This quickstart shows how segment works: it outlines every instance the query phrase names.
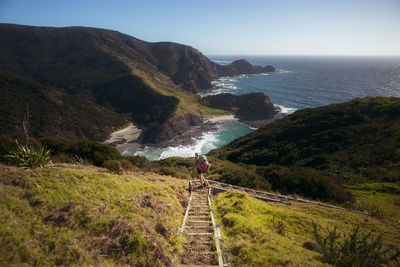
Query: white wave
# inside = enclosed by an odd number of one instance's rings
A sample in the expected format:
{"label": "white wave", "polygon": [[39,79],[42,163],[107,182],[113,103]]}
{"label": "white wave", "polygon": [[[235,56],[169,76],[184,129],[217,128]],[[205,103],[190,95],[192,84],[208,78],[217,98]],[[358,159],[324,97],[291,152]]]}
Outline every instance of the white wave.
{"label": "white wave", "polygon": [[236,87],[231,87],[229,88],[221,88],[215,89],[211,91],[204,93],[200,93],[198,94],[202,97],[213,95],[217,95],[223,93],[232,93],[232,91],[239,89]]}
{"label": "white wave", "polygon": [[276,73],[293,73],[293,71],[285,70],[276,70]]}
{"label": "white wave", "polygon": [[214,62],[221,65],[227,65],[233,62],[234,61],[222,60],[213,60],[213,62]]}
{"label": "white wave", "polygon": [[292,108],[286,107],[282,105],[274,105],[280,108],[282,113],[285,114],[291,114],[295,112],[296,111],[298,110],[296,108]]}
{"label": "white wave", "polygon": [[199,138],[194,140],[197,140],[193,145],[183,146],[182,145],[173,147],[162,148],[152,148],[148,147],[144,149],[136,151],[133,155],[139,155],[144,156],[150,160],[159,160],[167,158],[176,156],[181,157],[193,157],[196,152],[204,154],[217,147],[215,145],[216,140],[217,142],[216,134],[219,132],[209,132],[204,134]]}

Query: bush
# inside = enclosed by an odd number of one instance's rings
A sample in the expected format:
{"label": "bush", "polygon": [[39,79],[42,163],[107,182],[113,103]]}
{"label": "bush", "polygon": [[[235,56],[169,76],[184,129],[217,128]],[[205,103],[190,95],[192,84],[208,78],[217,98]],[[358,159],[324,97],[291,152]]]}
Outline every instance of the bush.
{"label": "bush", "polygon": [[121,174],[123,171],[122,165],[120,161],[116,160],[107,160],[103,163],[103,167],[114,173],[119,174]]}
{"label": "bush", "polygon": [[41,168],[48,164],[51,160],[50,155],[50,150],[46,150],[45,147],[38,147],[36,148],[31,145],[25,144],[26,145],[19,144],[17,140],[15,140],[16,148],[10,151],[5,157],[10,159],[14,162],[18,164],[23,166],[27,166],[33,168],[39,167]]}
{"label": "bush", "polygon": [[270,190],[272,185],[261,175],[257,172],[257,167],[251,165],[235,164],[231,162],[227,161],[223,161],[210,158],[212,163],[212,167],[209,172],[208,176],[212,179],[215,179],[222,182],[235,185],[257,189]]}
{"label": "bush", "polygon": [[174,177],[178,177],[178,172],[172,167],[162,167],[160,168],[156,171],[156,172],[162,175],[169,175]]}
{"label": "bush", "polygon": [[285,194],[298,194],[318,200],[333,200],[340,203],[347,202],[354,202],[354,196],[348,191],[347,191],[341,186],[332,181],[328,176],[325,176],[316,170],[300,167],[296,167],[290,168],[278,165],[272,165],[263,168],[259,167],[259,173],[272,185],[272,189],[279,191]]}
{"label": "bush", "polygon": [[398,249],[394,250],[389,248],[384,250],[382,244],[382,236],[372,237],[370,231],[368,234],[364,235],[359,232],[359,227],[354,228],[352,232],[348,235],[344,235],[344,239],[342,243],[340,241],[340,233],[338,233],[336,228],[330,231],[326,237],[321,236],[318,231],[316,223],[313,222],[313,232],[316,243],[317,241],[316,251],[322,254],[322,260],[335,266],[358,266],[362,267],[369,266],[373,267],[382,265],[386,265],[396,261],[396,259],[400,256],[400,252]]}
{"label": "bush", "polygon": [[[27,138],[22,134],[15,134],[11,135],[0,135],[0,161],[5,162],[9,161],[8,159],[4,157],[5,155],[9,154],[9,152],[17,149],[17,143],[22,144],[27,142]],[[33,146],[36,147],[41,147],[41,143],[37,141],[38,140],[32,138],[28,138],[29,143]]]}
{"label": "bush", "polygon": [[129,160],[125,159],[122,159],[118,160],[108,160],[104,161],[103,166],[105,168],[117,174],[121,174],[124,171],[133,171],[137,169]]}
{"label": "bush", "polygon": [[156,162],[156,163],[159,167],[154,171],[162,175],[172,175],[170,176],[186,179],[191,179],[191,169],[193,165],[193,158],[192,158],[171,157],[171,158],[164,159]]}
{"label": "bush", "polygon": [[61,139],[45,138],[39,141],[44,145],[45,145],[51,149],[54,155],[63,153],[71,155],[73,157],[78,157],[92,163],[97,166],[101,166],[107,160],[113,159],[116,160],[123,158],[119,152],[115,148],[108,145],[99,143],[94,141],[87,140],[83,140],[76,142]]}
{"label": "bush", "polygon": [[73,163],[75,162],[75,158],[72,157],[72,156],[65,153],[59,153],[52,157],[53,161],[53,162],[62,163]]}
{"label": "bush", "polygon": [[120,159],[119,161],[121,164],[122,169],[128,171],[132,171],[137,170],[137,166],[136,168],[129,160],[125,159]]}
{"label": "bush", "polygon": [[148,160],[147,159],[146,157],[137,155],[135,156],[130,156],[124,157],[125,159],[129,161],[134,165],[139,168],[142,169],[149,171],[150,171],[153,166],[152,162]]}

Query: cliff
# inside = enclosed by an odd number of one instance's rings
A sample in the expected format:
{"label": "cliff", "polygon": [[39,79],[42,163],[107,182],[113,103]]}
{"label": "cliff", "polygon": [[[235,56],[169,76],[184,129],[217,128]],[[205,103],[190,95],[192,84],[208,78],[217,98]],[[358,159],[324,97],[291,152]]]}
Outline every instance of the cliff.
{"label": "cliff", "polygon": [[[35,27],[6,24],[0,24],[0,69],[33,80],[44,88],[51,87],[68,94],[80,97],[123,115],[146,129],[144,140],[149,143],[164,141],[201,122],[202,111],[198,104],[197,91],[212,89],[211,81],[219,77],[251,72],[251,67],[243,61],[226,66],[221,66],[213,62],[192,47],[174,43],[149,43],[115,31],[94,28],[78,27],[55,28],[51,27]],[[254,67],[252,72],[267,70],[260,67]],[[14,87],[16,95],[19,89]],[[88,139],[90,135],[82,134]]]}

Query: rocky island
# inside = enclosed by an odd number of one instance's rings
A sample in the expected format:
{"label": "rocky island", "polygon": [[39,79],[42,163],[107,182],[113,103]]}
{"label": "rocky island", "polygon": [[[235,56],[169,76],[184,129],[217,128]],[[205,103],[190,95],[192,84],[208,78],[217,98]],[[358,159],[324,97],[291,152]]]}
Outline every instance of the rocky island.
{"label": "rocky island", "polygon": [[281,117],[280,109],[276,107],[270,102],[269,97],[262,93],[252,93],[241,95],[235,95],[227,93],[221,93],[223,94],[212,95],[204,97],[200,100],[201,103],[208,106],[225,110],[229,110],[233,112],[239,120],[252,127],[258,128],[276,119]]}

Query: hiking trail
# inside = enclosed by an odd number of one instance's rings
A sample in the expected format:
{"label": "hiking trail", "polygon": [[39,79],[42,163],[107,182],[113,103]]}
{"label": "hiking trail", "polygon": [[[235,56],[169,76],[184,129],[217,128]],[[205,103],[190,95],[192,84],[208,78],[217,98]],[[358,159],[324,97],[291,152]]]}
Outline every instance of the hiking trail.
{"label": "hiking trail", "polygon": [[268,202],[277,202],[285,204],[290,204],[290,202],[296,202],[349,211],[365,215],[368,215],[361,211],[345,209],[345,208],[328,204],[304,199],[296,197],[282,195],[233,185],[211,180],[207,180],[211,186],[202,188],[200,186],[200,181],[196,180],[189,181],[189,190],[191,193],[186,211],[180,231],[186,239],[184,246],[184,253],[178,265],[182,267],[207,266],[227,266],[226,261],[224,265],[223,257],[220,246],[221,236],[218,228],[215,223],[214,216],[211,206],[211,197],[219,193],[235,190],[246,194],[257,199]]}
{"label": "hiking trail", "polygon": [[222,267],[223,266],[222,256],[219,244],[220,237],[219,232],[215,224],[213,212],[211,211],[210,191],[208,187],[201,188],[199,181],[190,181],[191,194],[185,216],[180,230],[186,239],[184,246],[184,252],[182,257],[178,266],[218,266]]}

